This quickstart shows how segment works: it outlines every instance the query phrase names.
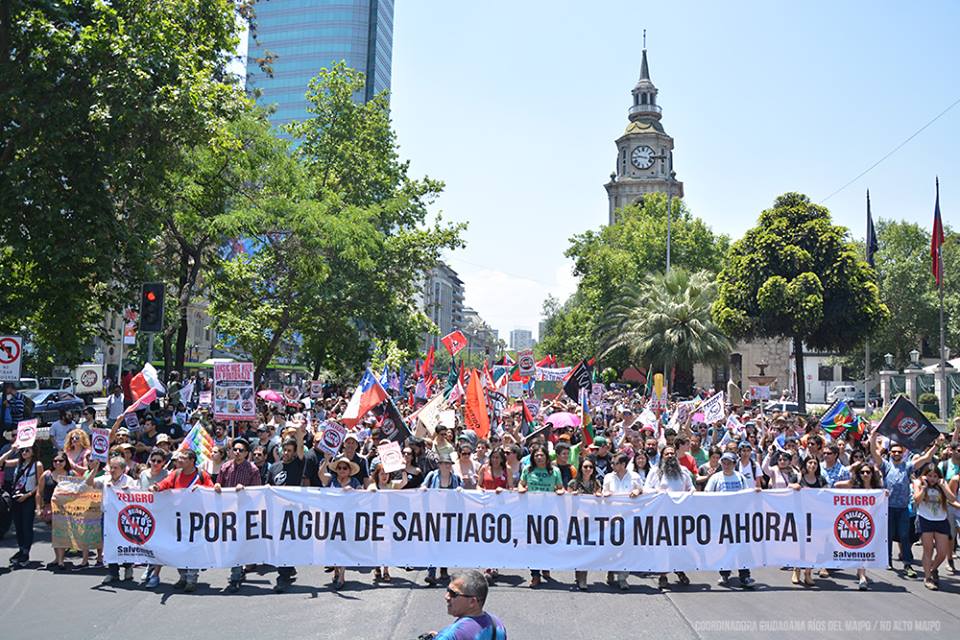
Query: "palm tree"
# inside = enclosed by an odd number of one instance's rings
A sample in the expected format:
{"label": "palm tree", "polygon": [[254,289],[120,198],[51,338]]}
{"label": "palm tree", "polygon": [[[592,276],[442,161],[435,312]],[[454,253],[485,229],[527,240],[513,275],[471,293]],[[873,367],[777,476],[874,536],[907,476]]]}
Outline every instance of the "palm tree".
{"label": "palm tree", "polygon": [[691,371],[695,363],[723,364],[733,346],[731,340],[720,331],[710,317],[710,307],[716,295],[715,280],[708,271],[689,272],[675,267],[669,274],[648,274],[638,283],[628,283],[621,291],[620,302],[608,309],[600,320],[599,331],[602,351],[601,357],[622,347],[634,363],[650,365],[648,371],[662,367],[668,380],[672,371]]}

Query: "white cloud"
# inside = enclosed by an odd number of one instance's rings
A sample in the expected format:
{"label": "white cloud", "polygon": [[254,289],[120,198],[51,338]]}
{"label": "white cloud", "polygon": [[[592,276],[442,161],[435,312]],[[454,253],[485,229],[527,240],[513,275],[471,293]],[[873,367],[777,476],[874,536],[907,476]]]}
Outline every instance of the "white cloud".
{"label": "white cloud", "polygon": [[462,263],[456,265],[465,288],[465,304],[475,309],[486,322],[499,331],[500,339],[509,340],[509,332],[514,329],[528,329],[537,335],[543,301],[548,294],[564,300],[575,291],[577,282],[572,273],[570,263],[566,262],[555,270],[552,284],[492,269],[471,267]]}

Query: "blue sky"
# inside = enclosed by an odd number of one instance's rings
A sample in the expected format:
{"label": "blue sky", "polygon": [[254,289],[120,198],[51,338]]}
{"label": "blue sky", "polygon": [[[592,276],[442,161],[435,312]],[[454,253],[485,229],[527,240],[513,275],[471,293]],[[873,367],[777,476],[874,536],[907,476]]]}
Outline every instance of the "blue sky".
{"label": "blue sky", "polygon": [[[545,293],[568,295],[576,285],[563,254],[571,235],[606,223],[607,205],[603,184],[614,166],[614,139],[624,130],[631,89],[639,74],[642,29],[646,28],[651,75],[660,92],[664,127],[675,139],[675,166],[690,208],[716,231],[739,237],[780,192],[797,189],[819,202],[885,155],[958,98],[960,4],[945,2],[902,3],[884,2],[479,2],[400,0],[396,8],[392,108],[402,156],[411,159],[414,172],[445,180],[447,188],[437,205],[447,219],[470,222],[466,248],[448,257],[466,282],[466,300],[505,337],[511,328],[536,328]],[[826,201],[836,221],[864,235],[864,191],[870,187],[874,216],[903,218],[930,225],[935,173],[941,177],[941,208],[948,224],[960,206],[960,109],[958,105],[864,177]]]}
{"label": "blue sky", "polygon": [[[615,163],[615,140],[626,126],[630,92],[639,74],[642,29],[646,29],[651,76],[658,89],[665,130],[675,138],[675,170],[684,183],[687,205],[716,231],[738,238],[779,193],[800,190],[819,203],[896,147],[960,97],[958,78],[960,2],[699,2],[398,0],[395,15],[391,110],[403,157],[410,159],[413,172],[444,180],[447,186],[436,207],[448,219],[468,222],[467,247],[446,257],[466,282],[466,299],[505,339],[513,328],[537,329],[543,299],[549,292],[564,299],[576,286],[563,253],[572,235],[607,223],[607,199],[603,187]],[[874,169],[823,203],[856,238],[865,235],[864,192],[870,188],[874,217],[902,218],[931,225],[935,174],[940,174],[943,218],[949,225],[960,205],[960,168],[956,156],[960,134],[959,104]]]}

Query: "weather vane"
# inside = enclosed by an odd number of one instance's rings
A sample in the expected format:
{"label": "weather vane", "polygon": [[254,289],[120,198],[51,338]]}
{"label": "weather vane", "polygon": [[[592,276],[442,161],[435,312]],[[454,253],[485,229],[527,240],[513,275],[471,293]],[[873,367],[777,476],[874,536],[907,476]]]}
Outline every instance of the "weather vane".
{"label": "weather vane", "polygon": [[646,31],[647,30],[643,29],[643,48],[646,49]]}

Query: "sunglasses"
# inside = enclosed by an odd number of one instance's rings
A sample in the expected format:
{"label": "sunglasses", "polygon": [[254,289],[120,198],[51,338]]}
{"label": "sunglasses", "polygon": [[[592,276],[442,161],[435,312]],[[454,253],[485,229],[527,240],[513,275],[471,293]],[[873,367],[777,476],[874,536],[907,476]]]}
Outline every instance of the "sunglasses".
{"label": "sunglasses", "polygon": [[451,599],[459,597],[477,597],[472,595],[458,592],[453,590],[454,589],[447,588],[446,591],[447,594]]}
{"label": "sunglasses", "polygon": [[235,452],[242,453],[246,453],[246,449],[242,447],[237,447],[233,448],[234,453]]}
{"label": "sunglasses", "polygon": [[344,465],[338,465],[336,468],[337,471],[349,471],[351,467]]}
{"label": "sunglasses", "polygon": [[163,464],[165,460],[161,459],[152,459],[149,461],[153,464]]}
{"label": "sunglasses", "polygon": [[582,468],[585,469],[592,469],[595,467],[592,465],[582,465]]}
{"label": "sunglasses", "polygon": [[54,463],[58,463],[65,464],[66,461],[63,459],[54,459],[53,461]]}
{"label": "sunglasses", "polygon": [[860,473],[862,475],[872,475],[873,471],[869,469],[863,469],[865,470],[861,470]]}

